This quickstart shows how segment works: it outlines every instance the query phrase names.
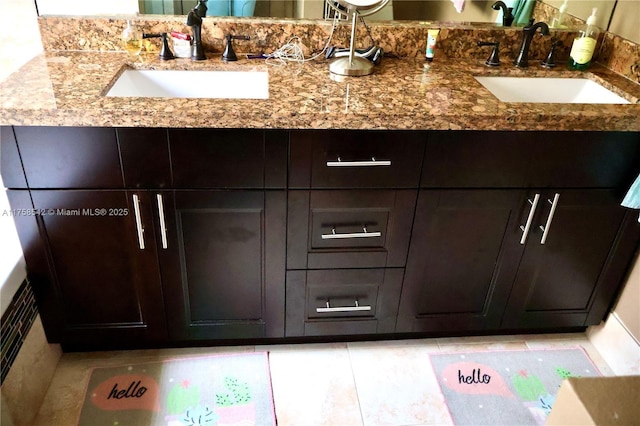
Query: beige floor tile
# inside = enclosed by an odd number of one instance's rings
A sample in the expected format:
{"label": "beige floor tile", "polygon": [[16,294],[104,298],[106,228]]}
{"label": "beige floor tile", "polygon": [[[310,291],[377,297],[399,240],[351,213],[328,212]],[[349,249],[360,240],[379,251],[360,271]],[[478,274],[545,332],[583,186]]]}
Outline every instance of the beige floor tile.
{"label": "beige floor tile", "polygon": [[3,410],[8,410],[4,414],[5,418],[11,417],[13,424],[20,425],[32,424],[41,405],[47,394],[47,390],[50,382],[55,375],[62,352],[59,345],[48,344],[39,315],[35,320],[23,344],[21,349],[10,370],[2,384],[2,390]]}
{"label": "beige floor tile", "polygon": [[346,345],[350,348],[364,349],[369,348],[393,348],[418,347],[433,353],[440,351],[436,338],[424,338],[422,339],[405,339],[391,340],[371,341],[349,342]]}
{"label": "beige floor tile", "polygon": [[362,424],[357,395],[346,343],[338,344],[304,345],[287,345],[270,347],[269,355],[273,390],[277,418],[279,426],[300,425],[358,425]]}
{"label": "beige floor tile", "polygon": [[527,348],[525,341],[517,341],[509,342],[511,341],[481,342],[463,342],[459,343],[453,342],[438,342],[441,352],[479,351],[518,350],[526,350]]}
{"label": "beige floor tile", "polygon": [[608,365],[602,356],[588,339],[585,334],[575,335],[570,334],[563,338],[559,335],[540,335],[527,340],[526,344],[529,349],[558,349],[580,347],[584,350],[603,376],[615,376],[614,372]]}
{"label": "beige floor tile", "polygon": [[589,340],[616,375],[640,375],[640,345],[620,322],[616,316],[611,316],[607,321],[596,327],[590,327],[588,335]]}
{"label": "beige floor tile", "polygon": [[510,342],[524,342],[525,339],[523,335],[483,335],[481,336],[469,336],[457,337],[437,338],[435,339],[439,344],[444,345],[454,343],[452,344],[471,343],[487,343]]}
{"label": "beige floor tile", "polygon": [[391,425],[450,424],[451,421],[429,359],[429,354],[439,352],[435,342],[420,346],[385,343],[376,345],[349,344],[349,351],[362,414],[365,425]]}

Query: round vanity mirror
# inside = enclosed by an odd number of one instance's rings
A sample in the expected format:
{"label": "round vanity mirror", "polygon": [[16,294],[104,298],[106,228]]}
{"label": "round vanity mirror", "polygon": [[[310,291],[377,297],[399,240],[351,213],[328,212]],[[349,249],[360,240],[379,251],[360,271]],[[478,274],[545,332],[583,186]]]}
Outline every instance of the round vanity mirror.
{"label": "round vanity mirror", "polygon": [[374,70],[374,64],[369,60],[355,55],[355,38],[357,22],[359,18],[373,14],[385,7],[389,0],[326,0],[329,6],[335,13],[347,15],[351,17],[351,35],[350,39],[349,56],[338,58],[332,61],[329,67],[330,72],[334,74],[346,76],[360,76],[372,74]]}
{"label": "round vanity mirror", "polygon": [[[362,11],[370,9],[383,3],[379,0],[336,0],[337,3],[344,7],[348,9],[356,9]],[[327,0],[331,3],[331,0]],[[386,0],[384,3],[387,4]]]}

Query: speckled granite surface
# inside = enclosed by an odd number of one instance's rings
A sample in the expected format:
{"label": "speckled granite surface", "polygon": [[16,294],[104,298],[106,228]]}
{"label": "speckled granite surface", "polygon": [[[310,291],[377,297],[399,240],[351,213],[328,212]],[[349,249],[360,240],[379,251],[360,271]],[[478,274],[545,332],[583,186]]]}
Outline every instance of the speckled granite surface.
{"label": "speckled granite surface", "polygon": [[143,55],[145,61],[132,66],[147,69],[269,70],[269,100],[118,98],[102,96],[118,72],[129,65],[128,55],[120,52],[82,52],[59,51],[46,53],[36,58],[0,84],[0,124],[21,125],[204,127],[305,128],[430,129],[573,130],[609,130],[640,131],[640,86],[602,67],[594,67],[586,75],[618,91],[622,89],[633,105],[529,104],[500,102],[474,79],[472,75],[559,76],[579,75],[560,69],[548,71],[535,64],[525,71],[507,64],[492,70],[483,65],[484,59],[453,60],[438,52],[430,68],[425,68],[424,61],[411,58],[385,59],[374,75],[334,81],[330,76],[327,62],[323,60],[279,68],[248,60],[225,65],[218,56],[201,62],[186,60],[160,62],[155,55]]}
{"label": "speckled granite surface", "polygon": [[[501,52],[516,55],[522,38],[522,29],[485,24],[405,21],[368,22],[371,38],[363,24],[357,27],[358,48],[372,45],[371,37],[390,56],[424,58],[428,28],[440,28],[439,46],[447,57],[457,57],[462,58],[487,56],[486,48],[477,48],[476,41],[501,41]],[[202,28],[202,38],[205,51],[211,53],[222,53],[225,46],[225,34],[245,35],[250,37],[249,41],[235,40],[234,46],[237,53],[272,53],[296,36],[300,41],[306,57],[322,50],[331,32],[331,21],[278,19],[206,17]],[[78,50],[107,51],[122,50],[120,35],[126,24],[125,19],[73,17],[40,17],[38,21],[45,51]],[[133,21],[140,31],[151,33],[169,32],[173,30],[190,33],[191,29],[184,24],[184,17],[147,15],[137,18]],[[553,30],[551,36],[547,37],[537,34],[531,46],[530,58],[543,59],[550,48],[552,36],[560,40],[569,47],[576,32],[564,30],[560,31]],[[343,22],[338,24],[331,40],[332,45],[347,47],[349,43],[350,25]],[[557,49],[559,59],[568,59],[569,49]],[[159,46],[159,40],[153,42]]]}

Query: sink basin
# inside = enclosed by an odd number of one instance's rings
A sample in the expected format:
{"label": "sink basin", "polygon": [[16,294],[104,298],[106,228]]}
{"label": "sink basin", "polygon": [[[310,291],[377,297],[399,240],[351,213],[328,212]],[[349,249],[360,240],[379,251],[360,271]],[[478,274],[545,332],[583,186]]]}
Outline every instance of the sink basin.
{"label": "sink basin", "polygon": [[549,78],[498,77],[476,76],[475,79],[501,101],[506,102],[553,103],[611,104],[629,104],[630,102],[592,80],[581,78]]}
{"label": "sink basin", "polygon": [[196,71],[188,70],[125,70],[105,95],[111,97],[151,97],[174,98],[260,99],[269,99],[268,75],[267,71]]}

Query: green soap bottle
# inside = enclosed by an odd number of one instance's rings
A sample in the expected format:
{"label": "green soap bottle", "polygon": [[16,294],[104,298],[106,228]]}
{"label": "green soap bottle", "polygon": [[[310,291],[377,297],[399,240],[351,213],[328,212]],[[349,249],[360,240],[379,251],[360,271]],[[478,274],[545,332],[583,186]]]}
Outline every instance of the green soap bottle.
{"label": "green soap bottle", "polygon": [[595,25],[597,8],[593,8],[591,16],[587,19],[586,24],[579,32],[573,42],[568,63],[569,68],[575,70],[586,70],[590,65],[595,49],[600,29]]}

